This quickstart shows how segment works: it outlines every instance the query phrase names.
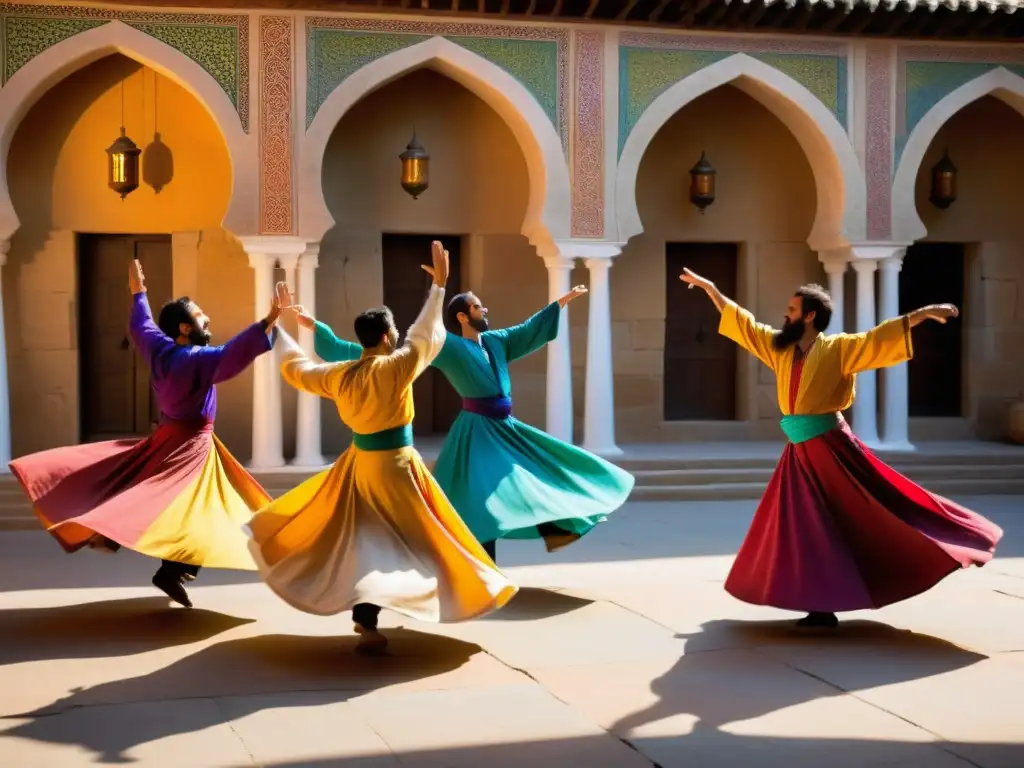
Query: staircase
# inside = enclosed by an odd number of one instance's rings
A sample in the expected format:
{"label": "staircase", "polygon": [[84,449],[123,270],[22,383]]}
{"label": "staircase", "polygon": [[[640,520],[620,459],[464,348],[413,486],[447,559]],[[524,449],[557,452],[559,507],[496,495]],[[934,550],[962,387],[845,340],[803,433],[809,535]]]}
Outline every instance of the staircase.
{"label": "staircase", "polygon": [[[756,500],[760,497],[774,470],[783,445],[778,443],[695,443],[691,444],[639,445],[625,446],[625,454],[613,461],[634,474],[637,482],[630,501],[669,501]],[[992,494],[1003,495],[1024,495],[1024,447],[966,441],[957,443],[921,443],[913,453],[877,451],[878,456],[899,472],[935,493],[951,497]],[[40,527],[13,476],[0,475],[0,530],[31,530]],[[255,474],[271,496],[276,498],[320,470],[288,468]],[[436,455],[436,445],[423,447],[424,459],[430,467]]]}

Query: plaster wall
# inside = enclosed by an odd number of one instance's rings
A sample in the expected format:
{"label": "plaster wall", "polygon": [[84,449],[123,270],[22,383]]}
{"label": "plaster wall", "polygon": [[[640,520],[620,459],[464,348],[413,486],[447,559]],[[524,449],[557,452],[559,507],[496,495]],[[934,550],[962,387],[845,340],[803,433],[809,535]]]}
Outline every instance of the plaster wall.
{"label": "plaster wall", "polygon": [[[172,234],[174,292],[193,295],[212,318],[215,341],[222,342],[252,321],[254,310],[252,272],[238,242],[220,226],[231,192],[231,168],[223,138],[208,112],[182,87],[122,55],[111,55],[78,70],[50,89],[25,117],[12,141],[7,168],[12,198],[22,225],[13,237],[4,276],[4,304],[11,383],[12,451],[15,456],[79,440],[79,393],[77,233]],[[145,182],[123,201],[106,186],[106,148],[117,136],[121,122],[122,82],[124,86],[124,121],[128,135],[147,152],[157,132],[172,161],[171,179],[158,193]],[[252,376],[248,372],[221,387],[217,433],[242,461],[250,454]],[[125,275],[125,322],[131,304]]]}
{"label": "plaster wall", "polygon": [[[1021,174],[1024,170],[1024,117],[996,97],[987,96],[964,107],[940,129],[927,151],[916,178],[916,204],[931,241],[967,244],[967,268],[963,314],[965,395],[964,414],[972,432],[983,439],[999,439],[1005,435],[1008,403],[1024,397],[1024,249],[1024,219],[1018,206]],[[928,202],[932,167],[947,149],[958,170],[958,199],[944,212]],[[918,437],[936,436],[951,427],[924,422],[914,425]]]}
{"label": "plaster wall", "polygon": [[[740,244],[737,299],[765,322],[778,323],[793,289],[805,281],[824,282],[825,276],[816,255],[805,243],[815,217],[816,187],[809,163],[791,132],[762,105],[733,86],[722,86],[689,104],[660,129],[644,156],[638,176],[637,196],[644,232],[628,243],[612,270],[612,304],[617,437],[623,441],[760,438],[777,436],[774,375],[738,349],[737,423],[667,422],[663,420],[663,362],[666,307],[666,242],[727,242]],[[704,150],[717,171],[717,199],[702,216],[688,201],[689,170]],[[577,366],[585,363],[585,328],[576,326],[572,349]],[[687,300],[706,301],[705,297],[691,294]],[[578,311],[572,322],[578,323],[584,314]]]}

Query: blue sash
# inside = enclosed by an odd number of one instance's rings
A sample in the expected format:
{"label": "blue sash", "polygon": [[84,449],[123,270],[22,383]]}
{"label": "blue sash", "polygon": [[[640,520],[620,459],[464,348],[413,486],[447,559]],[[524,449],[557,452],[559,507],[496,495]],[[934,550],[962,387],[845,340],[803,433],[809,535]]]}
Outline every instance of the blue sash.
{"label": "blue sash", "polygon": [[359,449],[365,451],[384,451],[398,449],[413,445],[413,432],[411,424],[401,426],[369,434],[363,434],[353,433],[353,444]]}
{"label": "blue sash", "polygon": [[804,442],[820,436],[839,426],[839,417],[836,412],[824,414],[800,415],[787,415],[782,417],[780,424],[783,431],[790,442],[796,444]]}

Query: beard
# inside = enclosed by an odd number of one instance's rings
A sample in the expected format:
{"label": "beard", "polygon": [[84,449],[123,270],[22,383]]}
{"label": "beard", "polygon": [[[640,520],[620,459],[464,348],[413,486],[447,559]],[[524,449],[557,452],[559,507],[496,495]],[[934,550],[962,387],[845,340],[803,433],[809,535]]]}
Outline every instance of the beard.
{"label": "beard", "polygon": [[189,332],[189,343],[192,345],[202,347],[208,346],[212,340],[212,334],[207,330],[201,330],[194,328]]}
{"label": "beard", "polygon": [[787,316],[784,322],[782,329],[775,332],[772,338],[773,347],[778,350],[785,349],[796,343],[802,338],[804,331],[804,325],[803,321],[791,322]]}
{"label": "beard", "polygon": [[489,329],[489,324],[486,317],[482,317],[478,318],[472,318],[468,321],[471,328],[480,333],[485,332]]}

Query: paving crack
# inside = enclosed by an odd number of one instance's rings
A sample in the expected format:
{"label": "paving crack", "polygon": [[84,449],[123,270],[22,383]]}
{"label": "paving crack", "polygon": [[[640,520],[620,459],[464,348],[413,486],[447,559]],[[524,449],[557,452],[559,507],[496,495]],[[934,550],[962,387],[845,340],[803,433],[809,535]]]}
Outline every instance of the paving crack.
{"label": "paving crack", "polygon": [[974,768],[985,768],[981,765],[959,754],[946,746],[947,739],[942,735],[923,726],[894,711],[888,709],[862,697],[855,691],[846,689],[827,679],[792,664],[787,661],[756,648],[755,650],[796,672],[822,683],[845,695],[849,696],[864,704],[906,723],[917,729],[923,731],[936,739],[931,745]]}
{"label": "paving crack", "polygon": [[261,765],[256,759],[241,735],[236,729],[232,720],[230,719],[229,714],[222,705],[220,699],[216,697],[209,698],[223,717],[223,723],[228,727],[238,740],[243,749],[248,756],[251,763],[255,766]]}

